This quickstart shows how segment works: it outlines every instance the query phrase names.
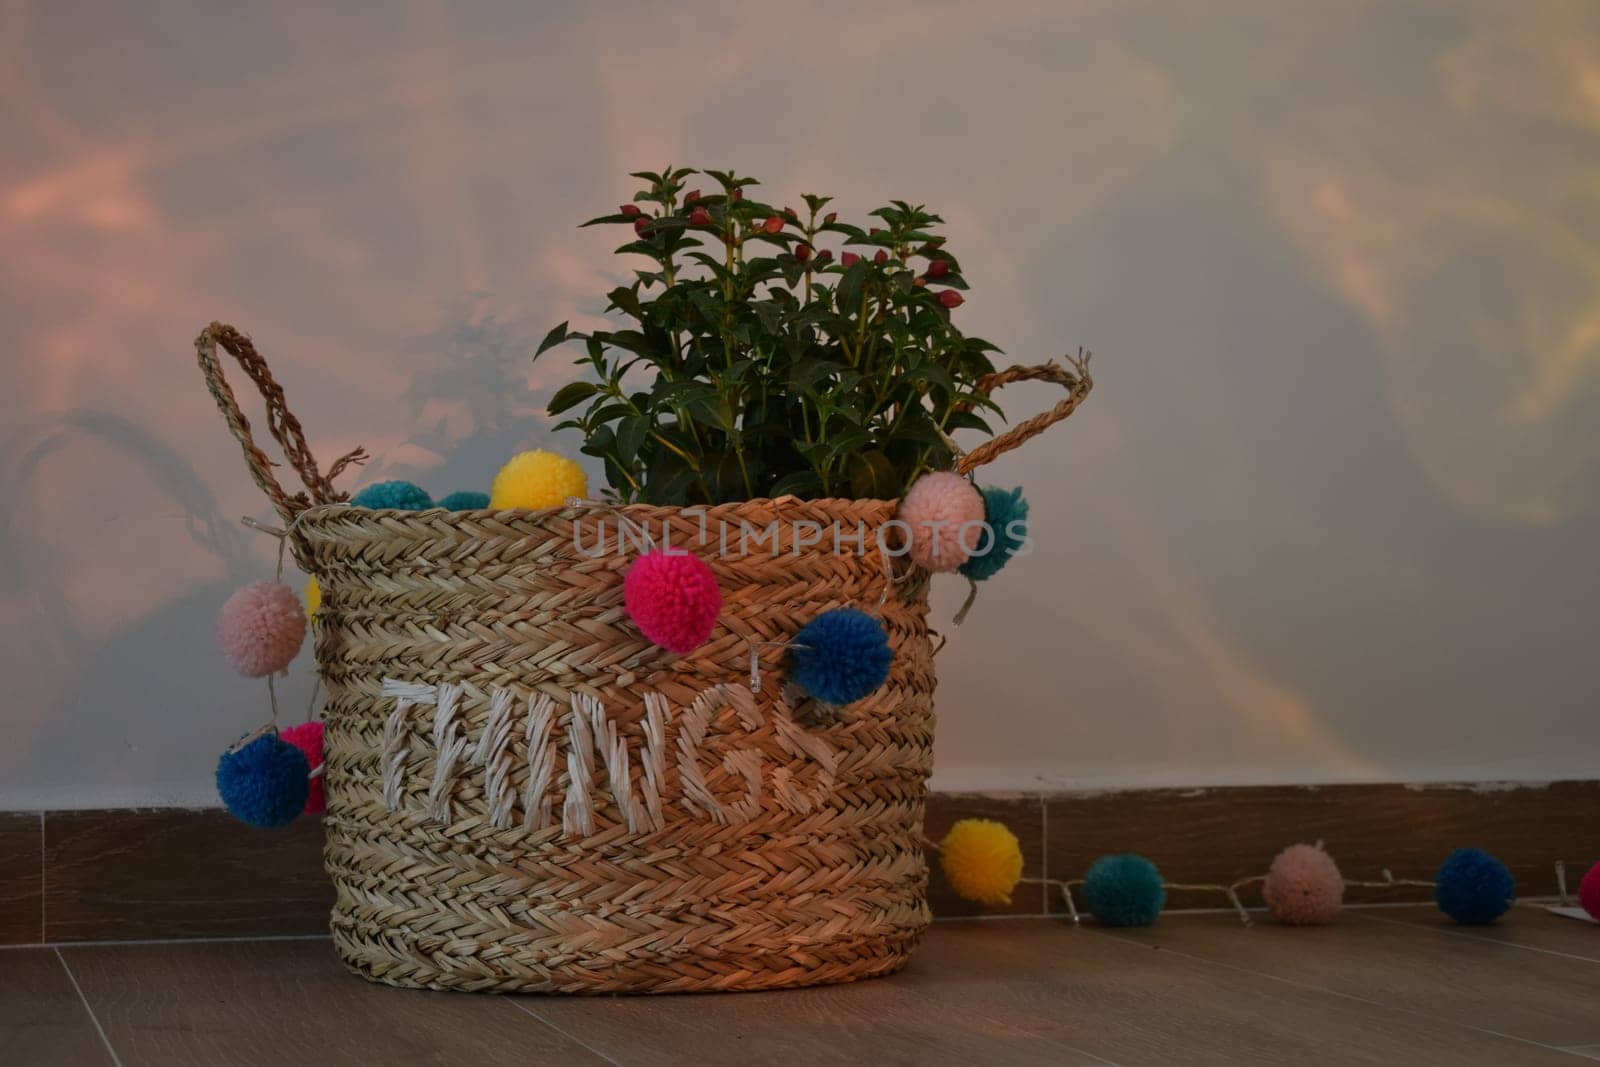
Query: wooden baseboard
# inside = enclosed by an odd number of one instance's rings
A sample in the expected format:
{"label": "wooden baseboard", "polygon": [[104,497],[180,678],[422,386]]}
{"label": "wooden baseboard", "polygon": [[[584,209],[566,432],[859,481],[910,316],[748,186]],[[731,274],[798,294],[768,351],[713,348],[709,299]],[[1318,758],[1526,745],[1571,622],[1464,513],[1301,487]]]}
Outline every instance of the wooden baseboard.
{"label": "wooden baseboard", "polygon": [[[1026,877],[1078,878],[1097,856],[1116,851],[1138,851],[1153,860],[1171,882],[1227,882],[1263,872],[1277,851],[1289,843],[1322,839],[1349,878],[1374,879],[1387,867],[1398,877],[1430,878],[1452,848],[1470,845],[1490,850],[1512,869],[1523,897],[1555,894],[1554,862],[1564,860],[1574,881],[1600,854],[1600,779],[1543,784],[1287,786],[1073,793],[935,793],[929,799],[925,831],[936,841],[958,817],[1001,819],[1022,840]],[[324,934],[333,893],[321,867],[322,834],[318,819],[302,819],[284,831],[255,831],[214,810],[119,809],[0,814],[0,944],[66,943],[84,941]],[[1059,894],[1040,885],[1020,885],[1009,907],[980,907],[958,900],[935,869],[929,896],[936,916],[1035,915],[1061,911]],[[1352,901],[1428,900],[1428,889],[1351,890]],[[1172,893],[1169,907],[1216,907],[1224,903],[1214,894]]]}

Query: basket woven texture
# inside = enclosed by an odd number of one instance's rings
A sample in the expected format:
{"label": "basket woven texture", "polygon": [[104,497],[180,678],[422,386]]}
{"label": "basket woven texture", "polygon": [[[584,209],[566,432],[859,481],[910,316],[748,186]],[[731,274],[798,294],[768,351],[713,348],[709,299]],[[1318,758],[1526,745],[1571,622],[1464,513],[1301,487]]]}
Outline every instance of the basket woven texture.
{"label": "basket woven texture", "polygon": [[[244,333],[214,322],[196,341],[202,371],[258,482],[286,522],[290,550],[323,587],[314,645],[325,694],[326,867],[337,890],[331,929],[337,953],[355,972],[389,985],[461,990],[584,993],[754,990],[848,981],[893,972],[905,963],[929,921],[921,824],[932,757],[934,668],[927,616],[928,575],[878,551],[876,539],[894,501],[763,499],[696,510],[627,505],[532,511],[378,511],[346,507],[331,480],[358,452],[320,473],[264,362]],[[642,637],[624,612],[622,578],[635,553],[617,547],[619,514],[709,562],[725,598],[714,636],[688,656],[673,656]],[[813,717],[783,689],[783,642],[821,612],[845,605],[876,611],[895,654],[887,684],[837,718]],[[306,488],[292,495],[281,488],[222,374],[217,348],[235,357],[266,398],[269,428]],[[1068,387],[1067,399],[963,458],[974,467],[1070,414],[1091,384],[1081,364],[1014,369],[997,382],[1044,378]]]}

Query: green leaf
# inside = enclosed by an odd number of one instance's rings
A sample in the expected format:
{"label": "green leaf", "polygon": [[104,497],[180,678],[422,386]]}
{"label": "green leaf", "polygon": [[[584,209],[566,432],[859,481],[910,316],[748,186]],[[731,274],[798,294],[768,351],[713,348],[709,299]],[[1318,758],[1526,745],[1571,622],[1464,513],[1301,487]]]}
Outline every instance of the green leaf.
{"label": "green leaf", "polygon": [[624,464],[631,463],[646,439],[652,424],[650,417],[642,414],[625,416],[619,423],[616,432],[617,454]]}
{"label": "green leaf", "polygon": [[897,473],[888,455],[879,448],[853,455],[847,465],[851,495],[863,499],[892,499],[900,496],[903,480]]}
{"label": "green leaf", "polygon": [[619,287],[614,289],[608,294],[611,306],[633,316],[636,319],[643,319],[643,313],[636,293],[632,287]]}
{"label": "green leaf", "polygon": [[564,321],[547,333],[535,352],[535,359],[549,349],[564,342],[568,336],[568,322]]}
{"label": "green leaf", "polygon": [[808,469],[792,472],[781,477],[766,491],[770,497],[789,495],[807,497],[820,491],[821,483],[814,471]]}
{"label": "green leaf", "polygon": [[593,383],[580,381],[567,384],[557,391],[548,403],[547,414],[556,415],[571,408],[599,391],[599,387]]}

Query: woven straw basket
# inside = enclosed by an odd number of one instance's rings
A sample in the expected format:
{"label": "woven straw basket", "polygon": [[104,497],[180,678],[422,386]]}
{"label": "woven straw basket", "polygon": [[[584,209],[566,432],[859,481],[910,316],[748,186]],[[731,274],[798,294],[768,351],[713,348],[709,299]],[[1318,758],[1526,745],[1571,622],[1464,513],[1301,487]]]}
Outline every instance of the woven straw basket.
{"label": "woven straw basket", "polygon": [[[348,507],[331,481],[359,452],[320,472],[275,380],[245,334],[214,322],[196,340],[201,369],[258,482],[286,524],[289,549],[323,589],[314,647],[325,695],[326,867],[337,890],[331,933],[338,955],[361,976],[398,986],[461,990],[584,993],[754,990],[848,981],[893,972],[904,964],[930,920],[921,834],[926,780],[932,763],[934,667],[927,618],[927,575],[875,547],[879,528],[894,516],[895,501],[766,499],[700,509],[588,506],[539,511],[378,511]],[[645,640],[624,612],[622,576],[635,555],[614,543],[623,516],[709,562],[725,600],[713,637],[690,655],[674,656]],[[823,611],[850,604],[878,614],[894,652],[888,683],[837,718],[819,723],[784,688],[783,642]],[[1091,387],[1082,362],[1005,370],[984,384],[1042,378],[1069,389],[1062,402],[962,458],[966,472],[1070,414]],[[291,495],[278,482],[221,372],[218,347],[235,358],[265,397],[269,429],[305,486]]]}

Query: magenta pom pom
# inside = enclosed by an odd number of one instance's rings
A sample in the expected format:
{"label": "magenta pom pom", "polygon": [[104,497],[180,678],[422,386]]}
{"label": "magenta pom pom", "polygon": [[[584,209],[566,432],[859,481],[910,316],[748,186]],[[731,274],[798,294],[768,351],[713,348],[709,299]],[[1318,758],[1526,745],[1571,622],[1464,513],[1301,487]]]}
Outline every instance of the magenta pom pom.
{"label": "magenta pom pom", "polygon": [[714,628],[722,603],[720,591],[710,567],[697,557],[677,549],[651,550],[637,558],[628,571],[624,584],[625,605],[630,616],[643,634],[655,644],[680,655],[689,653],[706,641]]}
{"label": "magenta pom pom", "polygon": [[1319,846],[1296,844],[1286,848],[1273,860],[1263,886],[1263,895],[1270,913],[1277,921],[1292,925],[1324,925],[1335,921],[1342,904],[1344,881],[1332,857]]}
{"label": "magenta pom pom", "polygon": [[[314,772],[323,763],[324,727],[320,721],[309,721],[281,731],[279,735],[280,739],[298,748],[305,756],[309,770]],[[303,811],[307,814],[319,814],[325,810],[325,797],[322,777],[310,777],[308,797]]]}
{"label": "magenta pom pom", "polygon": [[1584,876],[1580,883],[1578,896],[1580,904],[1589,915],[1600,923],[1600,863],[1596,863]]}
{"label": "magenta pom pom", "polygon": [[925,474],[914,483],[901,501],[897,517],[909,527],[909,553],[913,561],[930,571],[943,572],[954,571],[966,562],[972,551],[992,543],[984,530],[985,506],[983,496],[968,480],[952,472],[941,471]]}
{"label": "magenta pom pom", "polygon": [[223,605],[217,623],[217,638],[224,655],[237,670],[248,677],[261,677],[284,669],[294,659],[304,640],[307,621],[298,596],[283,583],[262,580],[240,588]]}

